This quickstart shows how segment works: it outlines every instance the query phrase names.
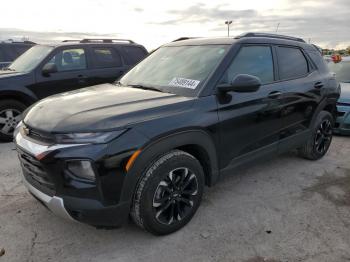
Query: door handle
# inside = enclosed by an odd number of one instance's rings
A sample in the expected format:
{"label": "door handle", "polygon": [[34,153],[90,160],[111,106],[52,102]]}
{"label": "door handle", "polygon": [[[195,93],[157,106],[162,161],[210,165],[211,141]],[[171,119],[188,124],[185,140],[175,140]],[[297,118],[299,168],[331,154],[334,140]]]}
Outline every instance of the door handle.
{"label": "door handle", "polygon": [[321,82],[316,82],[314,85],[315,88],[319,89],[323,87],[323,83]]}
{"label": "door handle", "polygon": [[274,91],[270,93],[269,92],[268,98],[276,98],[280,96],[281,94],[282,96],[282,92],[278,91]]}

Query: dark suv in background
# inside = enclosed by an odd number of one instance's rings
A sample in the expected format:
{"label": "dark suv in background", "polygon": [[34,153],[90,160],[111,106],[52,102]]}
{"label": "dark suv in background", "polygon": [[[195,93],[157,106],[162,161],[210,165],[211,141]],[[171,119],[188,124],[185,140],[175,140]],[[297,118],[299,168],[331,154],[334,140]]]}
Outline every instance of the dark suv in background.
{"label": "dark suv in background", "polygon": [[334,76],[328,69],[318,49],[297,38],[276,35],[249,33],[235,38],[201,38],[178,41],[164,45],[151,54],[114,84],[105,84],[51,97],[41,101],[28,110],[15,132],[15,141],[23,170],[24,182],[30,192],[57,215],[96,226],[119,226],[131,216],[137,225],[155,234],[167,234],[178,230],[191,220],[201,202],[204,185],[213,186],[221,175],[246,162],[253,161],[258,157],[274,155],[296,148],[302,157],[315,161],[325,155],[331,143],[334,120],[337,115],[336,104],[340,91]]}
{"label": "dark suv in background", "polygon": [[111,83],[117,79],[148,54],[147,50],[141,45],[137,44],[130,40],[116,39],[86,39],[79,41],[64,41],[61,43],[53,45],[36,45],[22,55],[9,66],[0,72],[0,140],[10,141],[15,127],[21,117],[21,113],[30,105],[43,98],[51,95],[93,85],[104,83]]}
{"label": "dark suv in background", "polygon": [[35,44],[34,42],[28,41],[19,42],[17,41],[10,41],[12,40],[8,41],[0,42],[0,69],[4,68],[10,65],[15,59],[21,55]]}

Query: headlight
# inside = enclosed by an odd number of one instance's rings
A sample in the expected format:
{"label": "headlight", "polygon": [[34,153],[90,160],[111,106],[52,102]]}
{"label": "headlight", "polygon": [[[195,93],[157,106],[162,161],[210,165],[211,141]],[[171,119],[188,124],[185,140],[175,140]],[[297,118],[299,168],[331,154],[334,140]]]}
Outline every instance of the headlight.
{"label": "headlight", "polygon": [[106,143],[118,137],[127,130],[125,129],[123,130],[114,131],[108,132],[84,133],[77,133],[57,134],[55,135],[55,139],[58,144],[62,144],[89,143]]}

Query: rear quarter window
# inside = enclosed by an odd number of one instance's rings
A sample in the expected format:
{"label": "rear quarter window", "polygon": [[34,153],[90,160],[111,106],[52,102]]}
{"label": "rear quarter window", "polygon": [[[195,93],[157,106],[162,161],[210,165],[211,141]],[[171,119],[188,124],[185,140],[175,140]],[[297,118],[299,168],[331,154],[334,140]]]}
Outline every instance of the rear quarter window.
{"label": "rear quarter window", "polygon": [[327,63],[318,51],[308,51],[308,53],[311,59],[314,63],[316,65],[317,69],[324,72],[328,72],[329,70],[327,64]]}
{"label": "rear quarter window", "polygon": [[284,47],[278,46],[277,50],[279,73],[280,78],[283,80],[298,78],[308,75],[309,69],[308,62],[302,52],[299,48],[289,47]]}
{"label": "rear quarter window", "polygon": [[147,55],[146,51],[142,48],[137,46],[123,46],[122,48],[125,61],[127,65],[133,65],[137,63],[147,56]]}

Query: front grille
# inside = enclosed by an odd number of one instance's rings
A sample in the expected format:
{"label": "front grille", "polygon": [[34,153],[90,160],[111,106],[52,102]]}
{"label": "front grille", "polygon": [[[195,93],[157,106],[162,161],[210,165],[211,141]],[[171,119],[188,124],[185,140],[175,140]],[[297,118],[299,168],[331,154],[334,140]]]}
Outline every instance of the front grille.
{"label": "front grille", "polygon": [[41,190],[50,195],[53,195],[54,193],[55,186],[50,176],[46,171],[43,165],[37,160],[32,156],[23,151],[22,151],[18,149],[18,153],[21,164],[25,178],[29,183]]}

